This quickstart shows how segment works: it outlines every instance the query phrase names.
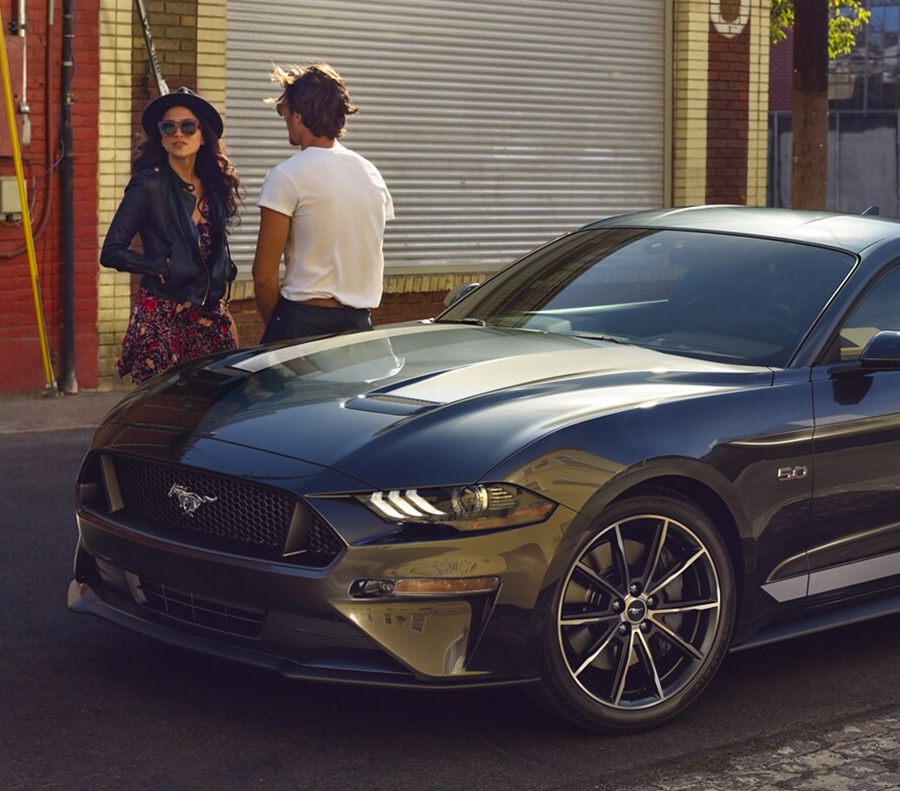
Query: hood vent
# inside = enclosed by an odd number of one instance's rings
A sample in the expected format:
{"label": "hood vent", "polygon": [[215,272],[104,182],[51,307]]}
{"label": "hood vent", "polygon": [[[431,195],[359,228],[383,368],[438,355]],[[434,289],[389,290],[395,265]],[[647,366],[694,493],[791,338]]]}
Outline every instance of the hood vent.
{"label": "hood vent", "polygon": [[357,397],[344,404],[347,408],[393,415],[409,415],[424,410],[440,406],[440,402],[383,394],[372,394],[374,395]]}

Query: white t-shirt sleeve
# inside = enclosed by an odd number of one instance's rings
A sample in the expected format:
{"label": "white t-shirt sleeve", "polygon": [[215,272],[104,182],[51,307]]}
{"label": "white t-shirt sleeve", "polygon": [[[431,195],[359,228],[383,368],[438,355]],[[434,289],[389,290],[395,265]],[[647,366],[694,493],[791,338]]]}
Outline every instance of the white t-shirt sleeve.
{"label": "white t-shirt sleeve", "polygon": [[261,208],[267,208],[290,217],[294,215],[297,208],[298,198],[297,189],[291,178],[277,167],[273,167],[268,173],[263,182],[257,204]]}

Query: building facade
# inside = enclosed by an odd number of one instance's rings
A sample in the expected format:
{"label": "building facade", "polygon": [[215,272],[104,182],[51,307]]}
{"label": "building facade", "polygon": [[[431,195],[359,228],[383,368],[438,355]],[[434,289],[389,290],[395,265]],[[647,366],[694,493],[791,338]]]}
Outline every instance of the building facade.
{"label": "building facade", "polygon": [[[530,4],[493,0],[473,6],[461,0],[366,2],[359,0],[326,0],[299,14],[294,0],[274,0],[263,8],[247,0],[144,0],[160,69],[170,88],[191,86],[224,110],[227,146],[248,191],[232,250],[241,272],[231,297],[244,344],[256,343],[260,330],[249,272],[256,229],[256,195],[267,168],[291,154],[278,117],[262,100],[274,91],[267,81],[272,64],[327,60],[342,73],[361,112],[350,119],[345,143],[377,163],[394,195],[397,214],[385,237],[385,295],[375,323],[429,317],[439,311],[444,294],[459,283],[481,279],[544,240],[594,219],[640,208],[708,203],[765,204],[768,78],[768,0],[608,0]],[[84,266],[93,280],[94,349],[78,349],[81,385],[112,389],[129,387],[113,372],[135,284],[129,275],[98,268],[96,254],[128,179],[141,108],[158,93],[132,0],[99,0],[93,174],[85,160],[78,175],[93,179],[93,192],[78,193],[85,211],[93,210],[93,222],[79,229],[79,239],[91,239]],[[2,379],[0,391],[36,390],[42,384],[33,371]],[[31,353],[37,339],[28,336],[20,353]],[[7,357],[6,338],[0,333],[0,356]]]}

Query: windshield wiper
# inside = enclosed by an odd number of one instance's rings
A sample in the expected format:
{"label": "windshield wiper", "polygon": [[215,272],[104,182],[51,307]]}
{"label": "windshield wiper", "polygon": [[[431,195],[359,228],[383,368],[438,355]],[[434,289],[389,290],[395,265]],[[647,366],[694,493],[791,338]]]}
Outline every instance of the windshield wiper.
{"label": "windshield wiper", "polygon": [[484,320],[472,317],[465,317],[467,318],[455,319],[436,319],[434,323],[439,323],[462,324],[478,326],[487,326],[487,324]]}
{"label": "windshield wiper", "polygon": [[587,332],[575,332],[571,333],[563,333],[565,334],[580,338],[603,341],[618,344],[629,344],[629,340],[622,338],[603,334],[599,334]]}

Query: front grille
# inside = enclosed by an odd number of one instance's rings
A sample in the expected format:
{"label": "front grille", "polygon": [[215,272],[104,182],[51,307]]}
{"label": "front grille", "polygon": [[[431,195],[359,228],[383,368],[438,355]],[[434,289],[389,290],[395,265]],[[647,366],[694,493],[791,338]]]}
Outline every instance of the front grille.
{"label": "front grille", "polygon": [[261,631],[265,615],[264,611],[234,605],[204,598],[141,578],[139,589],[144,597],[143,605],[160,615],[196,626],[246,638],[257,638]]}
{"label": "front grille", "polygon": [[123,507],[116,515],[117,520],[191,544],[266,559],[282,559],[288,553],[297,564],[321,567],[331,562],[343,549],[342,541],[321,518],[288,493],[241,480],[130,457],[114,457],[115,483],[105,482],[117,487]]}

